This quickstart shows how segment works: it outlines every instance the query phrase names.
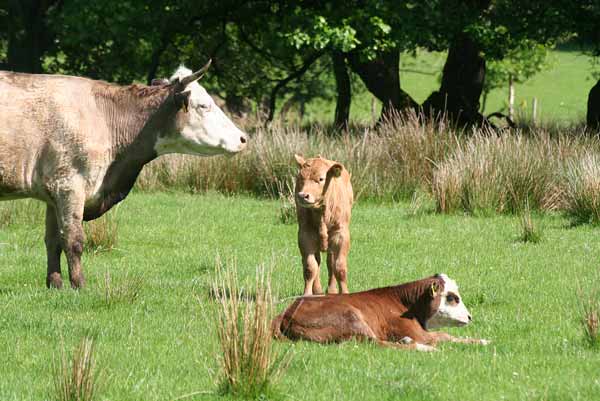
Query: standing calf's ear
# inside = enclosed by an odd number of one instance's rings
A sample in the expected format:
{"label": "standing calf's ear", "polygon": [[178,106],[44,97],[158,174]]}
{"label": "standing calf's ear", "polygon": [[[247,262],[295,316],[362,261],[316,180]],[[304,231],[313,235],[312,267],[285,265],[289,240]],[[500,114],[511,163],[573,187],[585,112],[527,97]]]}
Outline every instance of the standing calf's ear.
{"label": "standing calf's ear", "polygon": [[305,160],[301,155],[295,154],[294,156],[296,161],[299,166],[300,167],[301,167],[305,164]]}
{"label": "standing calf's ear", "polygon": [[189,107],[189,101],[191,93],[191,91],[183,91],[185,92],[180,92],[175,94],[175,104],[178,110],[183,109],[187,114]]}
{"label": "standing calf's ear", "polygon": [[338,177],[341,175],[343,168],[342,164],[336,163],[334,165],[330,167],[327,174],[331,176],[332,177]]}

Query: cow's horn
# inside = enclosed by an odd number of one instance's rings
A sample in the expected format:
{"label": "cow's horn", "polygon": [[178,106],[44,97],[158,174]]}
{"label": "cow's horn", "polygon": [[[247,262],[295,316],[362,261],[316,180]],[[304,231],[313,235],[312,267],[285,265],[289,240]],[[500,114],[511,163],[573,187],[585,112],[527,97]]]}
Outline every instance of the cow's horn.
{"label": "cow's horn", "polygon": [[201,69],[194,73],[188,76],[182,78],[179,83],[181,86],[185,87],[189,84],[200,79],[206,73],[210,66],[212,62],[212,59],[209,59],[208,61]]}

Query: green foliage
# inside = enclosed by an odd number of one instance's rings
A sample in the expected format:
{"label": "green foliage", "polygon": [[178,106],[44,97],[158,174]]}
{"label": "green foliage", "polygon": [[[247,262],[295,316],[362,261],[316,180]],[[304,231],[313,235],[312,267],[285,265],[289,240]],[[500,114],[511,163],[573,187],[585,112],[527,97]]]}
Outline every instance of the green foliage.
{"label": "green foliage", "polygon": [[509,77],[512,77],[513,81],[521,83],[526,81],[542,70],[548,68],[550,65],[548,58],[549,52],[549,47],[527,40],[521,43],[515,49],[511,49],[502,60],[492,60],[486,64],[486,78],[484,91],[488,92],[496,88],[508,86]]}

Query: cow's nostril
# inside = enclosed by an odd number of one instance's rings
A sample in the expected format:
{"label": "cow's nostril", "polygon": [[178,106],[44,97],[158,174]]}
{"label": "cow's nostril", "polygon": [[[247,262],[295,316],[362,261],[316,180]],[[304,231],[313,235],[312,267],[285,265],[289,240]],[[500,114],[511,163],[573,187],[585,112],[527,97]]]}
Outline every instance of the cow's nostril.
{"label": "cow's nostril", "polygon": [[305,197],[303,198],[308,200],[310,195],[309,194],[305,194],[303,197]]}
{"label": "cow's nostril", "polygon": [[472,318],[470,314],[468,316],[468,320],[471,321],[472,321]]}
{"label": "cow's nostril", "polygon": [[243,144],[244,144],[248,141],[247,140],[245,136],[241,136],[240,138],[240,142]]}

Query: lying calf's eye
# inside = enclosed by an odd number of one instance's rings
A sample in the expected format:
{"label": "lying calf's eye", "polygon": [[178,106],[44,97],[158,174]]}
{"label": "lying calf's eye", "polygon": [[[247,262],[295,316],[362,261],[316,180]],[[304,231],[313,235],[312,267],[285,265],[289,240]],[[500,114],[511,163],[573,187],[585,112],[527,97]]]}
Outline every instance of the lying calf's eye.
{"label": "lying calf's eye", "polygon": [[452,303],[459,303],[460,301],[460,299],[455,295],[448,295],[447,298],[447,302]]}

